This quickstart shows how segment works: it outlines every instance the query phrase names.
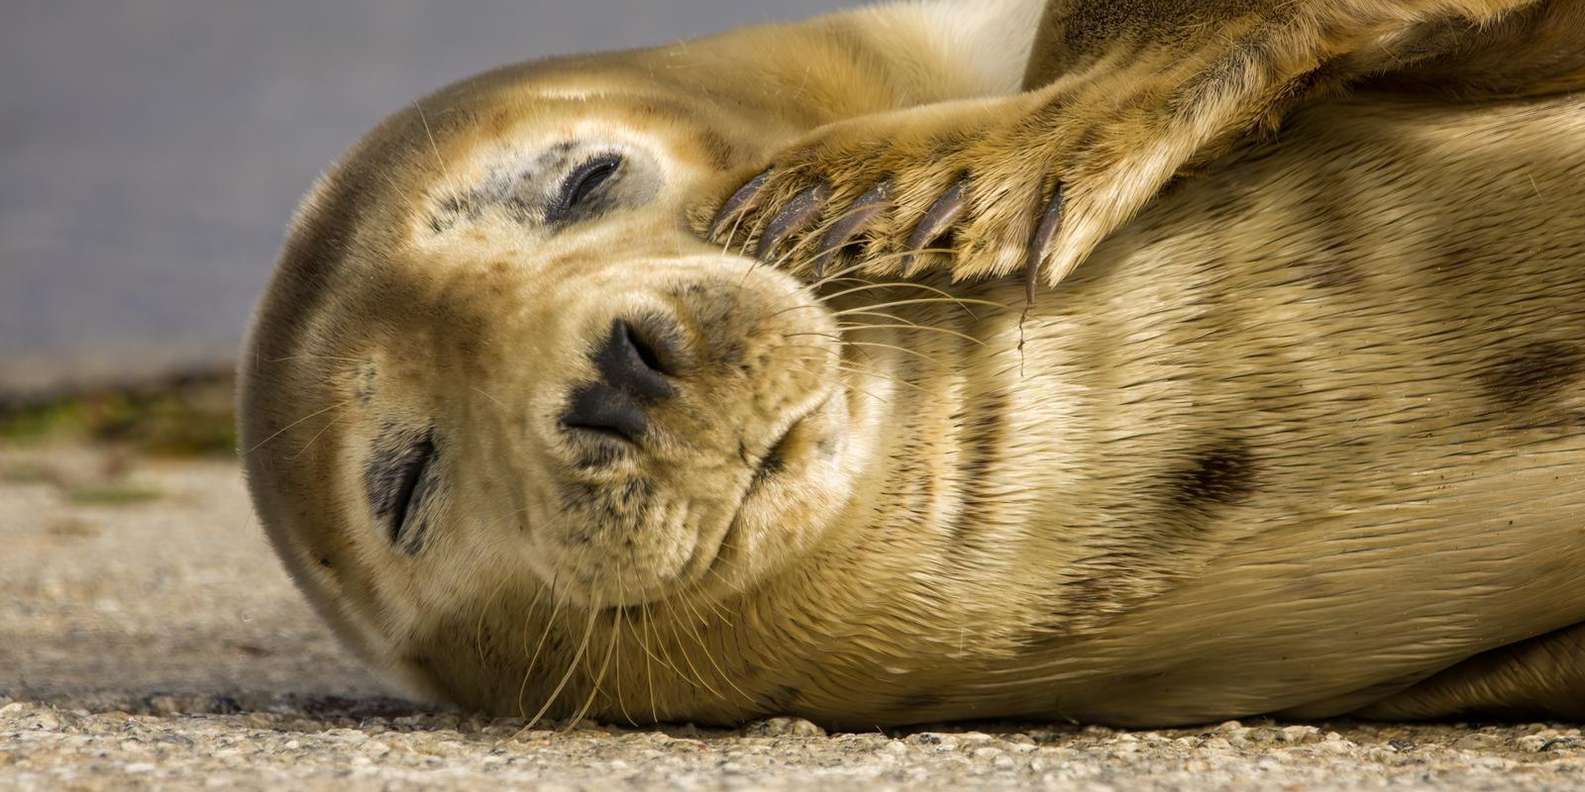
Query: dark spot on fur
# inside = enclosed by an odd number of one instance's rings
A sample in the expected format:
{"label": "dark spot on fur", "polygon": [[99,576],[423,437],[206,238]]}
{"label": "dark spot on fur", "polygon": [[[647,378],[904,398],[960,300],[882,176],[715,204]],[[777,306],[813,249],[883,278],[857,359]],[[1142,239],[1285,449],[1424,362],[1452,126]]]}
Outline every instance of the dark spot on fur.
{"label": "dark spot on fur", "polygon": [[1010,402],[1008,395],[999,389],[983,393],[981,398],[968,401],[975,407],[960,419],[965,423],[962,433],[967,439],[960,456],[957,477],[963,493],[962,507],[952,528],[954,544],[971,541],[979,528],[987,522],[1001,497],[993,488],[995,479],[991,474],[994,467],[1001,461],[1006,443],[1007,418]]}
{"label": "dark spot on fur", "polygon": [[327,557],[319,557],[318,562],[323,568],[330,569],[334,568],[333,562]]}
{"label": "dark spot on fur", "polygon": [[1361,200],[1353,186],[1345,179],[1319,175],[1316,179],[1316,191],[1309,201],[1313,225],[1319,236],[1310,256],[1296,261],[1293,265],[1302,279],[1312,285],[1323,289],[1344,289],[1359,285],[1364,281],[1364,273],[1357,263],[1363,252],[1359,246],[1369,235],[1368,230],[1361,227],[1357,212],[1347,209]]}
{"label": "dark spot on fur", "polygon": [[838,436],[832,432],[821,436],[817,448],[821,456],[829,458],[835,455],[838,450]]}
{"label": "dark spot on fur", "polygon": [[1182,510],[1203,511],[1214,507],[1236,504],[1251,496],[1256,488],[1256,467],[1252,454],[1245,443],[1235,440],[1214,445],[1194,455],[1182,469],[1168,474],[1166,483],[1168,502]]}
{"label": "dark spot on fur", "polygon": [[921,691],[908,694],[897,699],[893,708],[900,713],[907,713],[920,714],[940,708],[946,701],[946,697],[938,693],[926,691]]}
{"label": "dark spot on fur", "polygon": [[1364,280],[1363,272],[1352,261],[1343,255],[1330,255],[1299,260],[1292,265],[1301,271],[1308,282],[1318,287],[1328,289],[1344,289],[1358,285]]}
{"label": "dark spot on fur", "polygon": [[801,689],[795,686],[781,685],[770,693],[759,697],[758,706],[762,712],[772,715],[791,714],[802,694]]}
{"label": "dark spot on fur", "polygon": [[1536,408],[1557,397],[1571,384],[1575,383],[1585,368],[1585,358],[1577,346],[1557,341],[1543,341],[1529,344],[1496,359],[1477,375],[1487,396],[1504,410],[1523,410]]}

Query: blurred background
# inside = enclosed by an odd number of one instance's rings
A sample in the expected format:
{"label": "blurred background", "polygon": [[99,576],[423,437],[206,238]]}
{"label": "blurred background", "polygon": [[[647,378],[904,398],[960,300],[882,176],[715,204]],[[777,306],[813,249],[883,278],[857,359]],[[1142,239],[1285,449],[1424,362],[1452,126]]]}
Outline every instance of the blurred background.
{"label": "blurred background", "polygon": [[209,0],[6,0],[0,42],[0,405],[70,390],[141,387],[167,377],[203,377],[228,365],[269,271],[286,222],[298,198],[327,163],[381,117],[433,88],[495,65],[555,54],[656,44],[749,23],[802,17],[856,3],[833,0],[275,0],[264,2]]}

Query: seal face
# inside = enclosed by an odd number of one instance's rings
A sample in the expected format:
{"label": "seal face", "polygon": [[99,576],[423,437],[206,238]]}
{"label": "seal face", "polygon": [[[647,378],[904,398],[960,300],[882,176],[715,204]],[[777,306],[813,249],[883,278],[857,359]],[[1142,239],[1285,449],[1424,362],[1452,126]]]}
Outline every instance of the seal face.
{"label": "seal face", "polygon": [[[417,568],[433,556],[507,555],[574,602],[637,605],[666,592],[759,572],[803,541],[786,529],[764,536],[779,521],[816,527],[844,497],[846,401],[834,389],[837,328],[809,291],[785,276],[692,240],[676,220],[675,193],[663,193],[663,174],[694,166],[659,142],[600,135],[598,112],[582,114],[575,129],[544,134],[508,127],[500,139],[448,140],[460,165],[433,171],[406,215],[389,218],[401,232],[332,262],[310,259],[284,270],[277,291],[288,290],[315,265],[333,301],[313,317],[327,323],[266,354],[303,361],[319,382],[291,380],[276,387],[310,387],[321,401],[292,404],[325,412],[304,422],[315,433],[288,457],[303,462],[322,451],[343,457],[320,487],[338,490],[338,519],[367,527],[345,540],[370,557],[396,551]],[[290,421],[254,429],[261,452],[277,443]],[[753,554],[723,548],[730,539],[754,544]]]}
{"label": "seal face", "polygon": [[[1546,692],[1514,682],[1582,639],[1585,499],[1567,483],[1585,474],[1581,379],[1585,372],[1585,233],[1567,211],[1585,201],[1585,108],[1577,96],[1471,109],[1361,100],[1304,111],[1280,143],[1254,147],[1170,193],[1104,245],[1049,298],[1025,308],[1022,282],[953,282],[921,252],[918,272],[872,279],[897,264],[805,249],[766,263],[701,238],[698,200],[748,179],[771,150],[833,119],[1013,90],[1024,59],[952,61],[933,5],[904,4],[645,51],[509,67],[445,89],[385,121],[315,187],[296,221],[247,345],[240,415],[250,490],[278,553],[321,613],[365,659],[418,691],[497,714],[723,723],[783,712],[854,727],[996,716],[1177,724],[1262,713],[1443,715],[1470,707],[1542,712],[1578,679]],[[821,277],[794,279],[817,257],[830,263]],[[1003,30],[959,11],[968,29]]]}

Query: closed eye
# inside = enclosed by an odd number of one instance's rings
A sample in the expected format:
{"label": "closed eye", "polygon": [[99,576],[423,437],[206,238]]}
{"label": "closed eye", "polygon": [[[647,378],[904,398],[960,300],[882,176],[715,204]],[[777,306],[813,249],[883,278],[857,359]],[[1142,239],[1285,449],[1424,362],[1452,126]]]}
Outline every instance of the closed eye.
{"label": "closed eye", "polygon": [[621,155],[612,153],[596,157],[577,167],[563,180],[560,191],[551,212],[552,217],[557,219],[566,218],[588,202],[591,196],[615,176],[623,163]]}
{"label": "closed eye", "polygon": [[394,473],[396,488],[392,502],[394,509],[388,530],[391,541],[400,546],[411,547],[415,532],[412,523],[427,489],[423,486],[426,473],[434,455],[434,444],[427,438],[414,445],[399,463]]}
{"label": "closed eye", "polygon": [[427,434],[375,453],[367,471],[367,484],[373,512],[392,544],[409,555],[416,555],[423,547],[427,525],[422,513],[425,502],[437,484],[434,464],[437,450],[431,435]]}

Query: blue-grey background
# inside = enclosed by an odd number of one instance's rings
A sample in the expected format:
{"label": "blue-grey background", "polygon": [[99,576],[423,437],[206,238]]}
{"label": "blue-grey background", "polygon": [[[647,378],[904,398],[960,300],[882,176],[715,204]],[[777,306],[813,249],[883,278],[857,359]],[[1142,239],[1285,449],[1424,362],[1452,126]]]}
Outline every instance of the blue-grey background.
{"label": "blue-grey background", "polygon": [[378,119],[426,91],[497,64],[566,52],[656,44],[749,23],[804,16],[855,3],[851,0],[16,0],[4,0],[0,23],[0,387],[36,387],[63,379],[136,377],[161,367],[225,359],[233,352],[270,267],[290,212],[317,173]]}

